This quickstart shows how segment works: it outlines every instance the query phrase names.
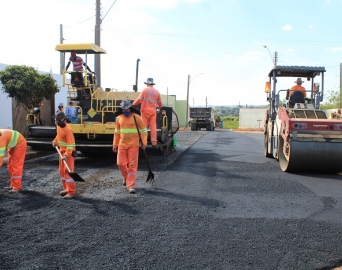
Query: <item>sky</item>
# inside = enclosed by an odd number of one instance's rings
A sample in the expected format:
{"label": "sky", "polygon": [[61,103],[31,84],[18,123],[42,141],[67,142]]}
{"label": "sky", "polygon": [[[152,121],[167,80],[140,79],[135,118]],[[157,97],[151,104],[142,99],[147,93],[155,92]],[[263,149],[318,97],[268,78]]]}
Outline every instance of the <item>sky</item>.
{"label": "sky", "polygon": [[[268,74],[273,66],[273,54],[278,53],[277,65],[322,66],[326,68],[325,79],[325,95],[340,88],[340,64],[342,60],[342,37],[341,33],[342,17],[342,0],[170,0],[101,0],[101,46],[107,53],[101,56],[101,83],[103,88],[114,88],[120,91],[133,91],[131,86],[135,83],[137,62],[139,58],[138,89],[143,89],[147,78],[152,77],[161,94],[175,95],[177,100],[186,100],[187,96],[188,76],[190,76],[189,93],[189,103],[191,107],[202,106],[266,105],[265,83],[268,79]],[[41,71],[60,72],[60,55],[55,49],[61,38],[60,29],[62,25],[64,43],[94,43],[95,16],[96,0],[1,0],[0,18],[1,18],[0,30],[1,36],[0,63],[8,65],[26,65],[35,67]],[[278,81],[277,89],[287,89],[294,85],[295,77]],[[88,57],[88,65],[93,71],[94,67],[93,57]],[[302,85],[308,89],[312,86],[306,82]]]}

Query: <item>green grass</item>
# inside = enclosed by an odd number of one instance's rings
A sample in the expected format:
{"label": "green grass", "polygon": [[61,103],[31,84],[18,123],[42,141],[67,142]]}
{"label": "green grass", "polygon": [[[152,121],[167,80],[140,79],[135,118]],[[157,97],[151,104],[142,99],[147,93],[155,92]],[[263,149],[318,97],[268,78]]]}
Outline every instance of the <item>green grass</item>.
{"label": "green grass", "polygon": [[237,129],[239,126],[239,119],[238,117],[230,116],[225,116],[227,117],[222,117],[221,120],[223,123],[223,128],[226,129]]}

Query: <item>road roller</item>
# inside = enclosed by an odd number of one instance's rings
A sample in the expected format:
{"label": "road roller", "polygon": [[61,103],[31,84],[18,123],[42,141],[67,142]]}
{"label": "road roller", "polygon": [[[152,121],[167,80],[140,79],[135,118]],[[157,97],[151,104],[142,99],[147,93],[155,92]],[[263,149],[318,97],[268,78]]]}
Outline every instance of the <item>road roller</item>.
{"label": "road roller", "polygon": [[[323,100],[324,92],[324,74],[326,71],[324,67],[308,66],[283,66],[275,65],[268,75],[269,80],[266,83],[265,90],[269,104],[265,114],[264,129],[264,155],[268,158],[274,158],[278,160],[281,170],[285,172],[342,172],[342,120],[338,117],[333,117],[334,112],[325,111],[320,109],[320,104]],[[302,78],[308,82],[305,90],[295,90],[287,89],[277,90],[277,84],[283,77],[294,77],[300,82]],[[281,92],[286,92],[286,102],[280,103],[280,96]]]}

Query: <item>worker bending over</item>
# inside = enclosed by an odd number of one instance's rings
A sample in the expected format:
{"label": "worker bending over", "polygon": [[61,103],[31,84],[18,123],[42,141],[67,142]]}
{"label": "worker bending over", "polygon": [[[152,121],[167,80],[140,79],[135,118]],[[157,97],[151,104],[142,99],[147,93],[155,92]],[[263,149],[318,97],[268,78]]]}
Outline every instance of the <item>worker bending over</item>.
{"label": "worker bending over", "polygon": [[26,154],[27,145],[26,140],[18,131],[7,129],[0,129],[0,167],[2,167],[5,153],[7,150],[8,158],[7,166],[10,177],[10,186],[4,188],[9,190],[10,193],[16,193],[22,190],[22,178],[24,163],[25,158]]}

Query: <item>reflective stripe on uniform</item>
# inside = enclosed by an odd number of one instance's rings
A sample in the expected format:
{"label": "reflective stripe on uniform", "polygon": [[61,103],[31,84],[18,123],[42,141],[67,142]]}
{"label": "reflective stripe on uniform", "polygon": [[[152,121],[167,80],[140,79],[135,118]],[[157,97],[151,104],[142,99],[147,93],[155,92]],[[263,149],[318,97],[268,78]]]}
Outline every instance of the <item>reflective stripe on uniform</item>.
{"label": "reflective stripe on uniform", "polygon": [[59,145],[67,148],[68,149],[72,149],[70,150],[74,149],[75,145],[76,147],[75,143],[71,144],[68,145],[68,144],[62,141],[58,141],[58,143]]}
{"label": "reflective stripe on uniform", "polygon": [[15,147],[17,144],[17,142],[19,138],[19,132],[15,131],[12,131],[12,135],[10,140],[7,146],[8,149]]}

